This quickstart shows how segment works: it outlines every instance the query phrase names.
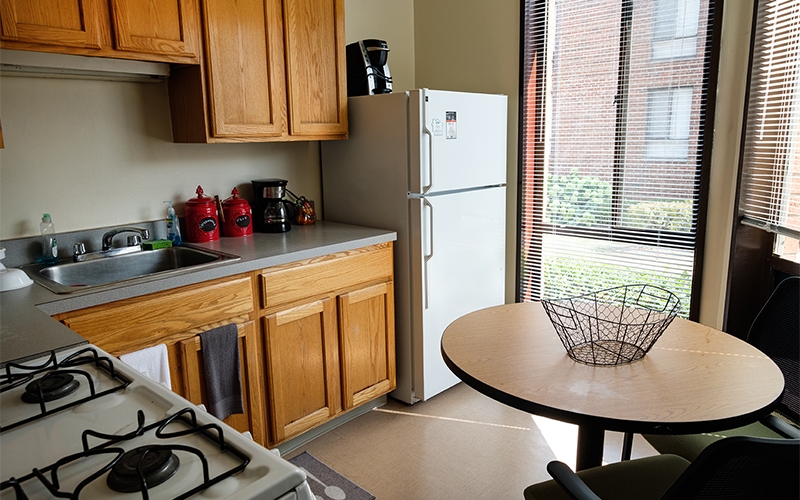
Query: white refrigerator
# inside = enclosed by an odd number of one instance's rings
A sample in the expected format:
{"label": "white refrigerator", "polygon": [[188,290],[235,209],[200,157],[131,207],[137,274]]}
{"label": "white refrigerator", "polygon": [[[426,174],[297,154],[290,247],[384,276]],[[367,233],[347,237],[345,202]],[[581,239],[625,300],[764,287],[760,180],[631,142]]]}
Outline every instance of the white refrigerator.
{"label": "white refrigerator", "polygon": [[397,345],[397,388],[390,396],[410,404],[434,396],[460,381],[445,365],[439,348],[443,331],[453,321],[466,313],[504,303],[507,96],[420,89],[390,94],[349,98],[349,140],[323,142],[322,151],[323,220],[394,230],[398,236],[395,245],[395,329]]}

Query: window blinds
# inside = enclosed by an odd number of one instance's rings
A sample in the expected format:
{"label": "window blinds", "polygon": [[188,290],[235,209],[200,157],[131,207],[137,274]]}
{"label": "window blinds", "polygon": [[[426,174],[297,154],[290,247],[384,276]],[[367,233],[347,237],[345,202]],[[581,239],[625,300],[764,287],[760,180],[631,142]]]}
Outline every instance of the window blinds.
{"label": "window blinds", "polygon": [[800,0],[766,0],[758,2],[751,69],[748,110],[744,139],[740,207],[745,222],[792,238],[800,238],[800,135]]}
{"label": "window blinds", "polygon": [[523,57],[522,188],[519,285],[520,300],[572,296],[608,287],[642,282],[665,287],[682,298],[682,315],[688,316],[693,278],[707,97],[713,0],[526,0]]}

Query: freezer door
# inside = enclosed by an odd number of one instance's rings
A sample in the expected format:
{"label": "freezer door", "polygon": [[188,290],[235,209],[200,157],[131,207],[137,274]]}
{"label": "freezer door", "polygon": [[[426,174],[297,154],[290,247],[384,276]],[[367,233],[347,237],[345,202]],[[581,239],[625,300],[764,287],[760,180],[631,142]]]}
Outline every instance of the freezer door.
{"label": "freezer door", "polygon": [[506,162],[507,96],[421,89],[409,93],[409,136],[411,143],[410,192],[419,194],[432,193],[484,186],[506,184]]}
{"label": "freezer door", "polygon": [[468,312],[504,303],[505,255],[505,187],[497,187],[410,200],[414,222],[420,229],[419,247],[413,257],[412,267],[420,270],[419,287],[415,287],[412,296],[416,318],[420,318],[421,330],[414,332],[414,396],[424,401],[460,381],[445,365],[440,352],[441,337],[445,329],[451,322]]}

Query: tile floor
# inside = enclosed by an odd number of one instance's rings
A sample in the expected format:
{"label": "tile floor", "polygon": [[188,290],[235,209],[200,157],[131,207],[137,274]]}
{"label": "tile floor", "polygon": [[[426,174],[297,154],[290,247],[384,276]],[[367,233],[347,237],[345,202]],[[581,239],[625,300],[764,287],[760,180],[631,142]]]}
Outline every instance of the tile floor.
{"label": "tile floor", "polygon": [[[559,459],[573,466],[578,427],[530,415],[497,402],[462,384],[458,385],[427,401],[410,406],[392,399],[388,403],[334,429],[286,455],[287,459],[305,450],[375,495],[378,500],[522,499],[522,492],[527,485],[550,478],[545,469],[549,461]],[[622,438],[620,433],[606,432],[605,462],[616,462],[620,458]],[[633,458],[652,455],[656,451],[638,434],[634,439]]]}

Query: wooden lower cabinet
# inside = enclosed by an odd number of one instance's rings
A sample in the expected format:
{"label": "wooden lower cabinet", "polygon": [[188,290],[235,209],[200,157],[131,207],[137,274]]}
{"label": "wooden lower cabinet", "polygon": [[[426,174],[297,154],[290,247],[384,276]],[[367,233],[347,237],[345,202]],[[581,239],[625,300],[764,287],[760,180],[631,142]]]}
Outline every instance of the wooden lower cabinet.
{"label": "wooden lower cabinet", "polygon": [[243,274],[57,315],[57,319],[111,355],[119,356],[159,344],[166,344],[169,359],[172,390],[193,403],[203,403],[204,385],[200,339],[199,334],[210,329],[232,323],[238,325],[239,333],[240,361],[245,414],[228,416],[224,421],[239,431],[251,431],[256,442],[266,445],[267,431],[263,423],[265,419],[261,346],[254,316],[254,304],[250,274]]}
{"label": "wooden lower cabinet", "polygon": [[347,410],[367,402],[394,389],[396,379],[393,282],[378,284],[343,294],[337,297],[340,329],[340,354],[342,370],[341,381],[342,385],[343,407]]}
{"label": "wooden lower cabinet", "polygon": [[238,328],[244,414],[228,416],[224,421],[239,431],[250,431],[255,441],[265,446],[275,446],[393,390],[396,384],[395,369],[393,267],[393,250],[391,242],[323,256],[57,315],[57,319],[111,355],[118,356],[159,344],[167,345],[173,391],[195,404],[204,403],[205,385],[200,333],[233,322]]}
{"label": "wooden lower cabinet", "polygon": [[392,245],[388,243],[292,263],[264,270],[261,275],[263,313],[262,322],[265,350],[265,368],[269,401],[270,447],[292,438],[349,410],[390,392],[396,387],[395,365],[393,271]]}
{"label": "wooden lower cabinet", "polygon": [[267,316],[263,318],[263,330],[266,341],[267,377],[268,392],[270,396],[271,431],[274,442],[281,442],[325,422],[341,411],[341,399],[337,389],[339,385],[338,350],[334,303],[329,297],[293,307]]}
{"label": "wooden lower cabinet", "polygon": [[[244,413],[227,416],[223,421],[240,432],[250,431],[257,443],[265,443],[267,433],[263,423],[264,406],[262,385],[263,375],[260,368],[259,357],[260,347],[255,322],[249,321],[237,325],[238,329],[240,368]],[[182,378],[182,387],[175,390],[192,403],[207,405],[205,397],[205,382],[200,334],[181,341],[177,344]]]}

